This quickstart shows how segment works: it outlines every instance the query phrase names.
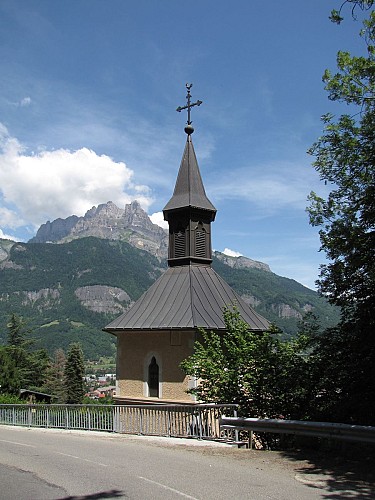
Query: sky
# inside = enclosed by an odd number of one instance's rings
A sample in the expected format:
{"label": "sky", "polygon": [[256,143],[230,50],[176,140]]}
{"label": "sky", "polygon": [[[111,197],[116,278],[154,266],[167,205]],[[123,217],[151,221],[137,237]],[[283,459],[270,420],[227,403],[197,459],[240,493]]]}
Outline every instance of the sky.
{"label": "sky", "polygon": [[187,117],[185,112],[177,113],[175,108],[186,105],[186,83],[194,83],[191,89],[192,101],[203,100],[203,105],[192,109],[193,141],[207,195],[218,211],[212,230],[213,249],[235,255],[242,255],[267,263],[275,273],[295,280],[313,289],[325,256],[320,249],[318,229],[310,226],[306,210],[308,193],[312,190],[325,197],[331,188],[319,179],[307,150],[322,133],[323,127],[320,117],[328,112],[338,115],[347,111],[344,105],[329,101],[321,79],[325,68],[336,71],[336,56],[339,49],[359,55],[364,51],[358,34],[362,25],[349,16],[339,27],[328,20],[331,9],[340,7],[342,0],[235,0],[231,2],[220,0],[66,0],[0,0],[0,237],[27,242],[44,222],[75,215],[81,216],[92,207],[111,200],[121,207],[137,198],[154,222],[162,223],[161,211],[171,197],[186,140],[184,129]]}

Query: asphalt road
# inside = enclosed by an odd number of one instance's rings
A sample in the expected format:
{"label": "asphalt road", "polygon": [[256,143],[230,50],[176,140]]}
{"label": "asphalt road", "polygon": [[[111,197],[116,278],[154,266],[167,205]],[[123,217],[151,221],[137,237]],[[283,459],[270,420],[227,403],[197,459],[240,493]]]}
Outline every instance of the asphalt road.
{"label": "asphalt road", "polygon": [[[191,499],[208,500],[212,499],[295,500],[325,498],[337,498],[341,496],[330,496],[332,489],[323,484],[304,481],[297,477],[294,469],[265,460],[261,451],[253,458],[239,459],[234,450],[183,440],[138,438],[120,435],[61,431],[0,426],[0,500],[13,500],[74,499],[78,500],[126,498],[133,499]],[[368,495],[359,498],[374,498]]]}

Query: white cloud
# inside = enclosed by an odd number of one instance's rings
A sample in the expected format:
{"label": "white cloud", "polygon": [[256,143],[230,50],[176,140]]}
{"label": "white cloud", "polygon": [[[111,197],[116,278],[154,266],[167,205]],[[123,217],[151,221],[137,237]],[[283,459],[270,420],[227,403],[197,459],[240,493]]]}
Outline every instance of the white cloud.
{"label": "white cloud", "polygon": [[0,206],[0,227],[6,227],[11,229],[15,229],[25,224],[25,221],[21,218],[19,216],[14,210],[11,210],[3,206]]}
{"label": "white cloud", "polygon": [[20,100],[19,104],[21,107],[26,107],[30,105],[32,101],[31,102],[31,98],[27,96]]}
{"label": "white cloud", "polygon": [[217,177],[214,184],[210,185],[210,195],[216,199],[239,199],[246,200],[268,212],[273,212],[280,209],[290,207],[304,210],[307,204],[307,195],[312,190],[321,191],[320,181],[315,171],[304,162],[299,163],[287,162],[276,162],[269,165],[251,165],[247,168],[232,169],[230,173],[226,172],[227,178]]}
{"label": "white cloud", "polygon": [[133,184],[133,171],[122,162],[116,162],[107,155],[99,155],[90,149],[84,148],[73,151],[62,149],[51,151],[43,151],[28,156],[17,139],[10,136],[6,128],[0,124],[0,216],[3,220],[3,227],[18,227],[23,224],[35,228],[46,221],[74,214],[80,216],[93,206],[110,200],[119,206],[123,206],[136,198],[146,211],[153,201],[148,187]]}
{"label": "white cloud", "polygon": [[234,257],[238,257],[242,256],[242,254],[236,251],[232,250],[228,248],[225,248],[222,253],[228,256]]}
{"label": "white cloud", "polygon": [[156,212],[149,216],[151,221],[155,224],[163,228],[164,229],[168,229],[169,227],[168,222],[164,220],[163,213],[164,212]]}
{"label": "white cloud", "polygon": [[14,236],[8,235],[5,233],[0,229],[0,239],[9,239],[7,240],[17,241]]}

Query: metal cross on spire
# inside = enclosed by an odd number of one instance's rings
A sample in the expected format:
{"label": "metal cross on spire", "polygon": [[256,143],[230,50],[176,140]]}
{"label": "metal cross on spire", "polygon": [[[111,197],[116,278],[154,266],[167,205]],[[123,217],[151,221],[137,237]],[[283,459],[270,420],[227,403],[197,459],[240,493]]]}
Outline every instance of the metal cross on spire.
{"label": "metal cross on spire", "polygon": [[193,85],[192,83],[188,84],[187,82],[186,86],[187,90],[186,100],[187,98],[187,105],[182,107],[180,106],[175,110],[179,112],[187,108],[188,112],[187,127],[185,127],[185,131],[187,134],[191,134],[194,130],[194,128],[190,125],[192,124],[191,117],[191,108],[195,106],[199,106],[201,105],[203,101],[199,100],[198,99],[195,103],[191,103],[191,95],[190,90]]}

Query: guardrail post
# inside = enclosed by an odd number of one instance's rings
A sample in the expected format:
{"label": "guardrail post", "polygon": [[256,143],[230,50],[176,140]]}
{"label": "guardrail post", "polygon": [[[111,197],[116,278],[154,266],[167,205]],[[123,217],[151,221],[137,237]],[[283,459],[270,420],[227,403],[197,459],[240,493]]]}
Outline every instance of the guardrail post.
{"label": "guardrail post", "polygon": [[[235,433],[235,441],[238,442],[239,442],[239,432],[236,428]],[[237,410],[238,409],[234,408],[233,414],[236,419],[238,415],[238,414]]]}

